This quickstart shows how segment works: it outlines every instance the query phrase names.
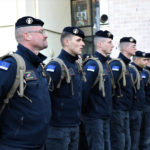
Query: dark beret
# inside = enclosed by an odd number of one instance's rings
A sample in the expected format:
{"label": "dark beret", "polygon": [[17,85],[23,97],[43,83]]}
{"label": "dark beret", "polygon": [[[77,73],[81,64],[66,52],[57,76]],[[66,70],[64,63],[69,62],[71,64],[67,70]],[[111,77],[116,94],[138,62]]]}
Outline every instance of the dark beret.
{"label": "dark beret", "polygon": [[140,57],[146,57],[146,53],[138,50],[137,52],[136,50],[135,56]]}
{"label": "dark beret", "polygon": [[30,16],[24,16],[26,17],[19,18],[15,24],[15,28],[25,27],[30,26],[43,26],[44,24],[44,22],[42,20],[34,18]]}
{"label": "dark beret", "polygon": [[150,53],[146,53],[146,57],[149,58],[150,58]]}
{"label": "dark beret", "polygon": [[132,37],[124,37],[120,39],[120,43],[125,42],[135,43],[136,45],[136,40]]}
{"label": "dark beret", "polygon": [[63,32],[67,33],[78,36],[84,39],[85,37],[84,33],[80,28],[76,27],[72,27],[68,26],[69,27],[65,27],[63,30]]}
{"label": "dark beret", "polygon": [[104,31],[100,30],[96,32],[95,35],[95,36],[107,38],[113,39],[113,34],[110,32],[106,30]]}

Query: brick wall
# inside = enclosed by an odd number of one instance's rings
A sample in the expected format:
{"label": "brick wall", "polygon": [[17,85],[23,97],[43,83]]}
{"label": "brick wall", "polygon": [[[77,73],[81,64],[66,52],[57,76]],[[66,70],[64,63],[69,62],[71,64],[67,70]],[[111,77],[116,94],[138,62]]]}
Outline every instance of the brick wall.
{"label": "brick wall", "polygon": [[118,53],[118,48],[117,46],[120,39],[121,38],[124,36],[133,36],[137,41],[137,49],[147,52],[150,52],[150,0],[109,0],[108,2],[108,6],[109,24],[109,29],[114,35],[114,43],[115,47],[113,51],[113,55],[111,56],[116,56]]}

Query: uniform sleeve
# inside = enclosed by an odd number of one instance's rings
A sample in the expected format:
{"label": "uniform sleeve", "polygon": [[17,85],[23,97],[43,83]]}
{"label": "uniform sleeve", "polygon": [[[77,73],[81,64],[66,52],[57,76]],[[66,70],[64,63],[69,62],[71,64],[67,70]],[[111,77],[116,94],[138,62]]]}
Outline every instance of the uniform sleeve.
{"label": "uniform sleeve", "polygon": [[16,70],[17,66],[16,61],[12,58],[8,58],[6,59],[2,61],[1,60],[0,67],[0,78],[1,76],[0,85],[0,100],[3,100],[7,95],[14,82],[16,75]]}
{"label": "uniform sleeve", "polygon": [[122,68],[121,63],[118,61],[112,61],[109,65],[111,69],[113,77],[115,84],[117,84],[117,82],[121,74]]}
{"label": "uniform sleeve", "polygon": [[60,65],[56,62],[52,61],[54,62],[51,62],[47,65],[46,70],[46,72],[48,75],[52,80],[52,85],[53,83],[55,88],[60,80],[61,76],[61,69]]}
{"label": "uniform sleeve", "polygon": [[82,90],[83,100],[83,110],[85,106],[86,107],[87,102],[88,100],[89,94],[93,84],[97,77],[98,73],[98,67],[97,63],[91,60],[92,61],[87,62],[85,66],[84,65],[83,69],[86,75],[87,82],[83,82],[82,84],[83,86]]}

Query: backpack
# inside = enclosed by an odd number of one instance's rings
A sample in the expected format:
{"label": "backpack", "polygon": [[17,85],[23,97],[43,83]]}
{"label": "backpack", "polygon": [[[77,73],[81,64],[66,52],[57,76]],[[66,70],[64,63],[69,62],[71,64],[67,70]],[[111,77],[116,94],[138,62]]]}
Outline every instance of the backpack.
{"label": "backpack", "polygon": [[[70,72],[69,74],[69,70],[63,60],[57,57],[58,58],[52,58],[47,65],[46,64],[44,68],[46,68],[50,62],[56,62],[60,65],[61,69],[61,74],[60,81],[59,79],[57,86],[56,84],[56,88],[60,88],[61,84],[63,79],[66,79],[66,81],[69,85],[71,82],[72,91],[72,95],[74,95],[73,83],[71,77]],[[76,63],[78,68],[78,72],[81,73],[83,81],[86,82],[85,73],[84,73],[81,65],[77,60]],[[49,77],[49,86],[52,82],[52,80],[50,76]],[[54,85],[51,90],[50,88],[49,90],[52,91],[54,90]]]}
{"label": "backpack", "polygon": [[100,61],[97,57],[91,56],[87,56],[89,57],[86,57],[83,61],[82,65],[84,66],[89,60],[94,60],[97,64],[99,69],[98,74],[92,86],[92,89],[99,81],[99,90],[103,92],[102,93],[103,97],[105,97],[105,93],[104,82],[103,76],[104,72],[102,63]]}
{"label": "backpack", "polygon": [[19,55],[15,53],[9,53],[5,55],[1,57],[0,56],[0,60],[3,60],[9,57],[13,57],[16,61],[17,65],[16,77],[13,84],[6,97],[3,101],[3,104],[0,110],[0,115],[1,115],[4,109],[9,102],[9,99],[11,99],[18,88],[18,92],[17,90],[19,96],[22,97],[24,97],[24,88],[25,90],[24,83],[24,75],[26,68],[25,62],[23,58]]}

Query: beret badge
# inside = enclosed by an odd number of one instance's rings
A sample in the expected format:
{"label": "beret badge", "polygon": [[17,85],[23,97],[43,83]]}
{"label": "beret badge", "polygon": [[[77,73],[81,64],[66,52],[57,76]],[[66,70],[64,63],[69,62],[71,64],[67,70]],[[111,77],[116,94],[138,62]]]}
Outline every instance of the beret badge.
{"label": "beret badge", "polygon": [[135,40],[132,38],[131,37],[129,41],[132,42]]}
{"label": "beret badge", "polygon": [[32,24],[33,20],[32,18],[27,18],[26,21],[27,24]]}
{"label": "beret badge", "polygon": [[77,29],[73,29],[73,33],[76,34],[80,33],[79,32],[79,30]]}
{"label": "beret badge", "polygon": [[144,58],[146,55],[146,53],[141,54],[143,55]]}
{"label": "beret badge", "polygon": [[112,34],[109,32],[107,33],[108,37],[111,37]]}

